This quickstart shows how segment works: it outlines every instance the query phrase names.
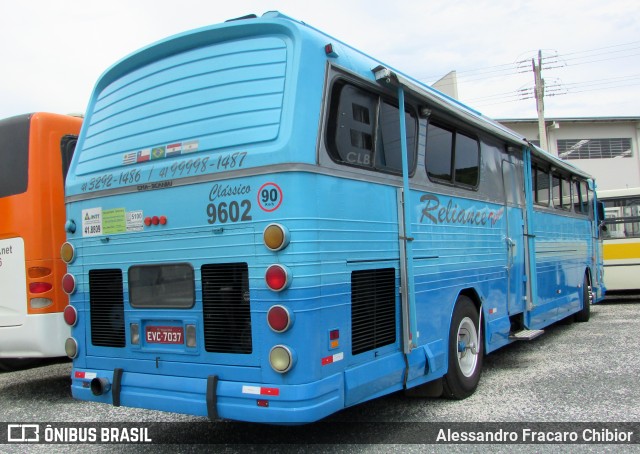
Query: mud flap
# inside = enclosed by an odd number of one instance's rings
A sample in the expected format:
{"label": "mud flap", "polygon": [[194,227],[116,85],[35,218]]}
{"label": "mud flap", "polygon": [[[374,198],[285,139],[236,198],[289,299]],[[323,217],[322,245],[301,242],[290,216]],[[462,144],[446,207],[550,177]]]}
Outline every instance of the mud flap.
{"label": "mud flap", "polygon": [[210,375],[207,380],[206,400],[207,406],[207,413],[210,420],[214,420],[218,419],[217,406],[217,393],[216,395],[218,378],[217,375]]}

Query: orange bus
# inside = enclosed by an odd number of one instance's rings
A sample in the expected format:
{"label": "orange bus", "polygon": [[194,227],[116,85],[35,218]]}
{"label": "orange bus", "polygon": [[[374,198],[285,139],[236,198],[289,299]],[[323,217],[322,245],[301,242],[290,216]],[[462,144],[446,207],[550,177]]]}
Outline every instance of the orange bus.
{"label": "orange bus", "polygon": [[83,119],[74,116],[45,113],[33,113],[0,120],[0,369],[6,369],[15,364],[17,358],[38,358],[64,356],[64,341],[69,335],[69,328],[63,321],[63,311],[68,302],[68,297],[63,291],[60,283],[67,269],[60,257],[60,248],[65,239],[64,181]]}

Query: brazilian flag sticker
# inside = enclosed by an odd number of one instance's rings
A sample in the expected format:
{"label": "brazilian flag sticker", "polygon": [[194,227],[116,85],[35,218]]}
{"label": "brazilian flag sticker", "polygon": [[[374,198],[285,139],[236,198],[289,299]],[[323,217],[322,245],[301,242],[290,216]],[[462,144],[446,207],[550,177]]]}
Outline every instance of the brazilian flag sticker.
{"label": "brazilian flag sticker", "polygon": [[151,160],[160,159],[165,158],[165,146],[160,146],[162,147],[156,147],[151,150]]}

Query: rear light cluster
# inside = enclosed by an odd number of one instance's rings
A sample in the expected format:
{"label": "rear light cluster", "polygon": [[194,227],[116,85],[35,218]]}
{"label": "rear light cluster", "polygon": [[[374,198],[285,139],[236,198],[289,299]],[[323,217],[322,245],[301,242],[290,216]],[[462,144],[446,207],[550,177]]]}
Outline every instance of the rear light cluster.
{"label": "rear light cluster", "polygon": [[[263,241],[266,248],[274,253],[284,250],[290,243],[290,231],[281,224],[273,223],[267,226],[263,233]],[[267,311],[267,323],[271,330],[279,334],[284,333],[292,327],[294,321],[293,312],[283,305],[274,305]],[[273,264],[267,267],[265,274],[265,281],[268,288],[275,292],[281,292],[290,286],[292,279],[292,274],[287,266],[280,264]],[[295,353],[291,348],[285,345],[276,345],[269,351],[269,363],[274,371],[283,374],[291,370],[295,363]]]}
{"label": "rear light cluster", "polygon": [[[75,307],[71,305],[67,305],[63,312],[63,318],[66,324],[72,327],[76,325],[78,321],[78,313]],[[62,287],[64,292],[69,295],[73,294],[76,289],[76,279],[73,274],[67,273],[62,277]],[[72,263],[76,257],[76,253],[72,244],[65,242],[61,248],[61,259],[67,264]],[[79,348],[76,340],[72,336],[65,341],[65,352],[69,358],[73,359],[77,357]],[[68,221],[67,223],[69,226],[72,221]],[[66,231],[70,231],[68,227]]]}
{"label": "rear light cluster", "polygon": [[149,216],[145,217],[143,222],[147,227],[161,225],[166,225],[168,221],[167,217],[163,215],[164,216]]}
{"label": "rear light cluster", "polygon": [[[43,309],[53,304],[53,300],[42,294],[50,291],[53,287],[51,283],[41,281],[29,282],[29,293],[37,296],[29,299],[29,304],[32,309]],[[29,279],[40,279],[45,278],[51,275],[52,271],[50,268],[44,267],[29,267],[27,271]]]}
{"label": "rear light cluster", "polygon": [[[75,249],[69,242],[64,242],[61,248],[61,258],[67,265],[73,262],[75,258]],[[75,292],[76,288],[76,280],[74,275],[68,273],[63,276],[62,281],[62,287],[65,292],[69,295]]]}

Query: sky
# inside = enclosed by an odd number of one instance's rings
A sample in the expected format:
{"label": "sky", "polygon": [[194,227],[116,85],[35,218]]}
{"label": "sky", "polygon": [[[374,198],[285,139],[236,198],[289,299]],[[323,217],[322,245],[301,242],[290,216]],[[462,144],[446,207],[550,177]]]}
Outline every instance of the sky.
{"label": "sky", "polygon": [[640,3],[636,0],[548,0],[528,1],[508,0],[326,0],[316,2],[297,0],[235,0],[228,2],[216,0],[25,0],[0,0],[0,118],[36,111],[83,114],[96,81],[107,68],[136,50],[172,35],[249,14],[261,15],[273,9],[305,22],[419,80],[431,84],[451,71],[457,71],[459,100],[492,118],[535,118],[537,113],[532,91],[533,84],[532,59],[542,55],[542,76],[546,84],[545,113],[546,118],[621,116],[640,117]]}

